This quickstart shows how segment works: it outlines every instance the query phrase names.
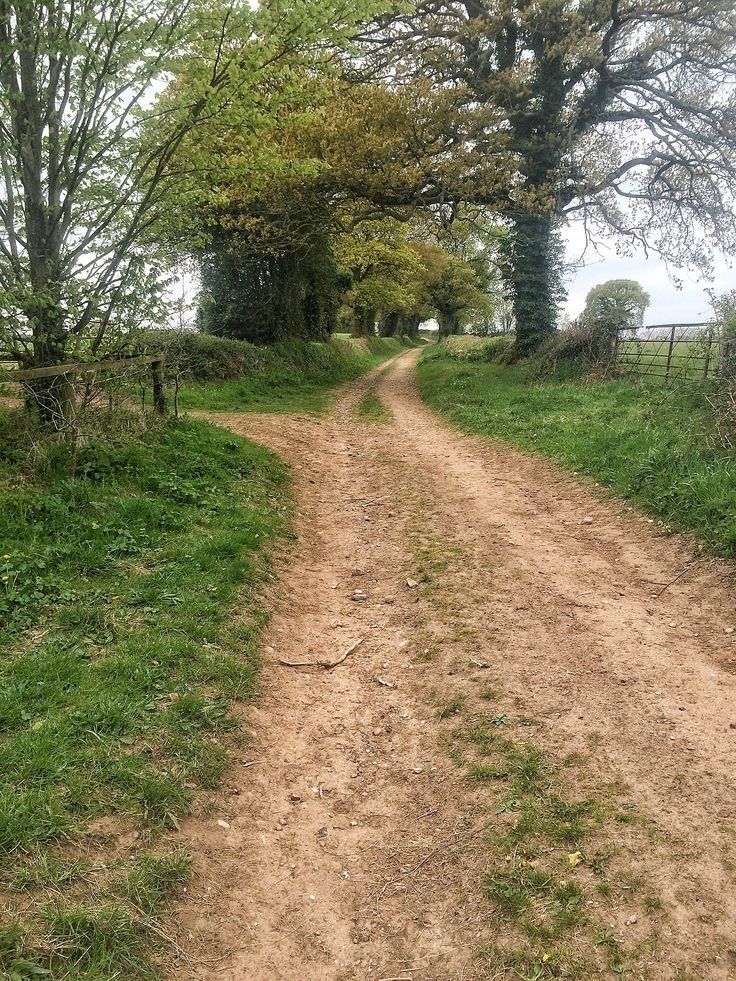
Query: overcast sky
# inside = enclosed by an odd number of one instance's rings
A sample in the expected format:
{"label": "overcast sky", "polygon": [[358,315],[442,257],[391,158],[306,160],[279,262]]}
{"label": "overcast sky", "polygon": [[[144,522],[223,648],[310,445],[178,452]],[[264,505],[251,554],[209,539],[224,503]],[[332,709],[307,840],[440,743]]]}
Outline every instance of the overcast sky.
{"label": "overcast sky", "polygon": [[[591,287],[611,279],[627,278],[637,280],[650,295],[651,304],[645,315],[645,324],[700,322],[709,318],[712,314],[706,290],[712,287],[717,293],[736,288],[736,271],[722,255],[717,259],[714,282],[705,281],[700,273],[674,268],[670,271],[682,280],[681,289],[674,283],[664,262],[654,257],[646,258],[643,253],[635,257],[619,257],[612,242],[606,246],[598,245],[599,254],[590,247],[582,259],[582,267],[571,273],[567,281],[568,299],[564,306],[565,312],[575,318],[583,309],[586,294]],[[579,263],[585,242],[580,225],[570,224],[565,233],[568,263]]]}

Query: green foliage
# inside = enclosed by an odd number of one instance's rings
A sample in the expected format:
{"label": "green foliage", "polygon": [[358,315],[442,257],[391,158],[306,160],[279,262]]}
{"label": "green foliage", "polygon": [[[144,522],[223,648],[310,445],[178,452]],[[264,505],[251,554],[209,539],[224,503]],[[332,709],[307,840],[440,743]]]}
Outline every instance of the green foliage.
{"label": "green foliage", "polygon": [[564,296],[562,281],[562,262],[564,251],[558,225],[550,216],[531,214],[518,214],[514,218],[511,230],[501,244],[501,266],[505,274],[512,302],[516,329],[517,353],[527,355],[555,332],[559,306]]}
{"label": "green foliage", "polygon": [[334,338],[328,343],[305,342],[296,340],[285,341],[268,348],[253,347],[243,342],[229,342],[242,345],[247,357],[253,356],[258,361],[248,370],[225,382],[184,384],[179,403],[185,408],[198,408],[220,411],[323,411],[330,404],[331,392],[336,386],[362,374],[404,349],[404,342],[391,338],[375,338],[358,339]]}
{"label": "green foliage", "polygon": [[419,370],[422,393],[427,402],[464,430],[488,435],[549,455],[567,467],[609,486],[615,493],[644,507],[667,527],[694,532],[710,548],[723,555],[736,556],[736,464],[732,453],[709,439],[714,427],[713,411],[695,385],[664,401],[656,384],[628,380],[589,381],[552,379],[532,385],[534,364],[523,363],[510,367],[489,363],[464,364],[448,359],[440,346],[425,352]]}
{"label": "green foliage", "polygon": [[335,328],[342,281],[329,243],[324,236],[311,241],[308,248],[284,247],[277,249],[240,247],[231,239],[220,236],[212,239],[207,250],[201,255],[199,264],[202,286],[199,302],[199,326],[206,333],[249,341],[255,344],[272,344],[284,338],[325,341]]}
{"label": "green foliage", "polygon": [[588,292],[584,309],[580,319],[581,327],[587,330],[589,338],[589,356],[597,361],[607,361],[612,357],[616,338],[621,332],[635,330],[643,325],[644,314],[650,302],[649,294],[635,281],[624,279],[606,281],[594,287]]}

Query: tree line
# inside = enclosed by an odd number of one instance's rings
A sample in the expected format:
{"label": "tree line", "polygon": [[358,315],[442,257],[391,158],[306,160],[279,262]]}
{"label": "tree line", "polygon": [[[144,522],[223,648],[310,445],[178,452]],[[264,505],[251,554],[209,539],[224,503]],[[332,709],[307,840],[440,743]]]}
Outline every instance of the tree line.
{"label": "tree line", "polygon": [[480,331],[513,325],[518,351],[530,351],[554,331],[562,288],[561,227],[572,215],[581,218],[590,237],[612,230],[624,245],[636,245],[707,270],[713,246],[732,251],[736,242],[736,119],[734,108],[736,17],[731,0],[425,0],[394,5],[376,0],[271,0],[257,7],[186,0],[0,0],[0,347],[27,368],[110,355],[123,348],[138,329],[165,321],[171,274],[183,258],[195,265],[201,282],[200,327],[265,344],[286,335],[320,338],[341,327],[355,333],[412,333],[430,316],[449,334],[472,322]]}

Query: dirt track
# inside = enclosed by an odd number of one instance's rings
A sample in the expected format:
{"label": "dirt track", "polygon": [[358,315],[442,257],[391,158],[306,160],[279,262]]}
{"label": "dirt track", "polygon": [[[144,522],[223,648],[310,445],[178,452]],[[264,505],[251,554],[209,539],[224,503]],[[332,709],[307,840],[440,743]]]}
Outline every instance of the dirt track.
{"label": "dirt track", "polygon": [[[663,910],[644,917],[632,893],[593,913],[630,941],[653,942],[645,963],[649,978],[736,978],[736,890],[734,886],[734,763],[736,756],[736,645],[733,574],[726,565],[701,560],[672,582],[692,557],[686,541],[660,538],[645,518],[594,493],[539,459],[450,430],[421,404],[412,379],[417,352],[409,352],[378,373],[351,386],[328,418],[233,414],[218,420],[278,451],[295,469],[298,541],[275,589],[262,674],[263,694],[244,716],[253,736],[246,759],[264,761],[235,769],[228,781],[238,791],[183,828],[196,856],[197,876],[182,914],[185,955],[171,977],[242,979],[451,979],[508,976],[485,972],[476,952],[499,932],[499,915],[482,891],[489,858],[484,830],[496,815],[486,791],[469,782],[444,747],[456,722],[438,719],[438,707],[460,695],[467,715],[482,711],[481,689],[498,686],[503,705],[539,721],[534,738],[558,760],[576,753],[575,778],[586,792],[599,787],[636,807],[648,829],[643,837],[619,828],[614,844],[624,866],[645,876],[663,902]],[[359,423],[352,408],[370,385],[394,414],[393,424]],[[334,670],[285,667],[283,660],[335,660],[360,638],[363,643]],[[429,584],[410,585],[430,564]]]}

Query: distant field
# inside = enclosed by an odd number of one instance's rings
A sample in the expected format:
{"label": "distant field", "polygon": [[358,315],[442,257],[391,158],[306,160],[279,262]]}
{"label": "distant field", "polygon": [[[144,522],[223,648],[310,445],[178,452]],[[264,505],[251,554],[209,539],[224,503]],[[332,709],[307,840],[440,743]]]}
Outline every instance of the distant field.
{"label": "distant field", "polygon": [[669,347],[669,339],[641,340],[626,340],[620,342],[618,352],[619,364],[622,370],[643,374],[648,374],[655,378],[659,376],[668,377],[673,380],[700,379],[715,374],[718,362],[718,345],[714,343],[709,352],[706,338],[696,340],[680,340],[673,343],[671,354]]}

